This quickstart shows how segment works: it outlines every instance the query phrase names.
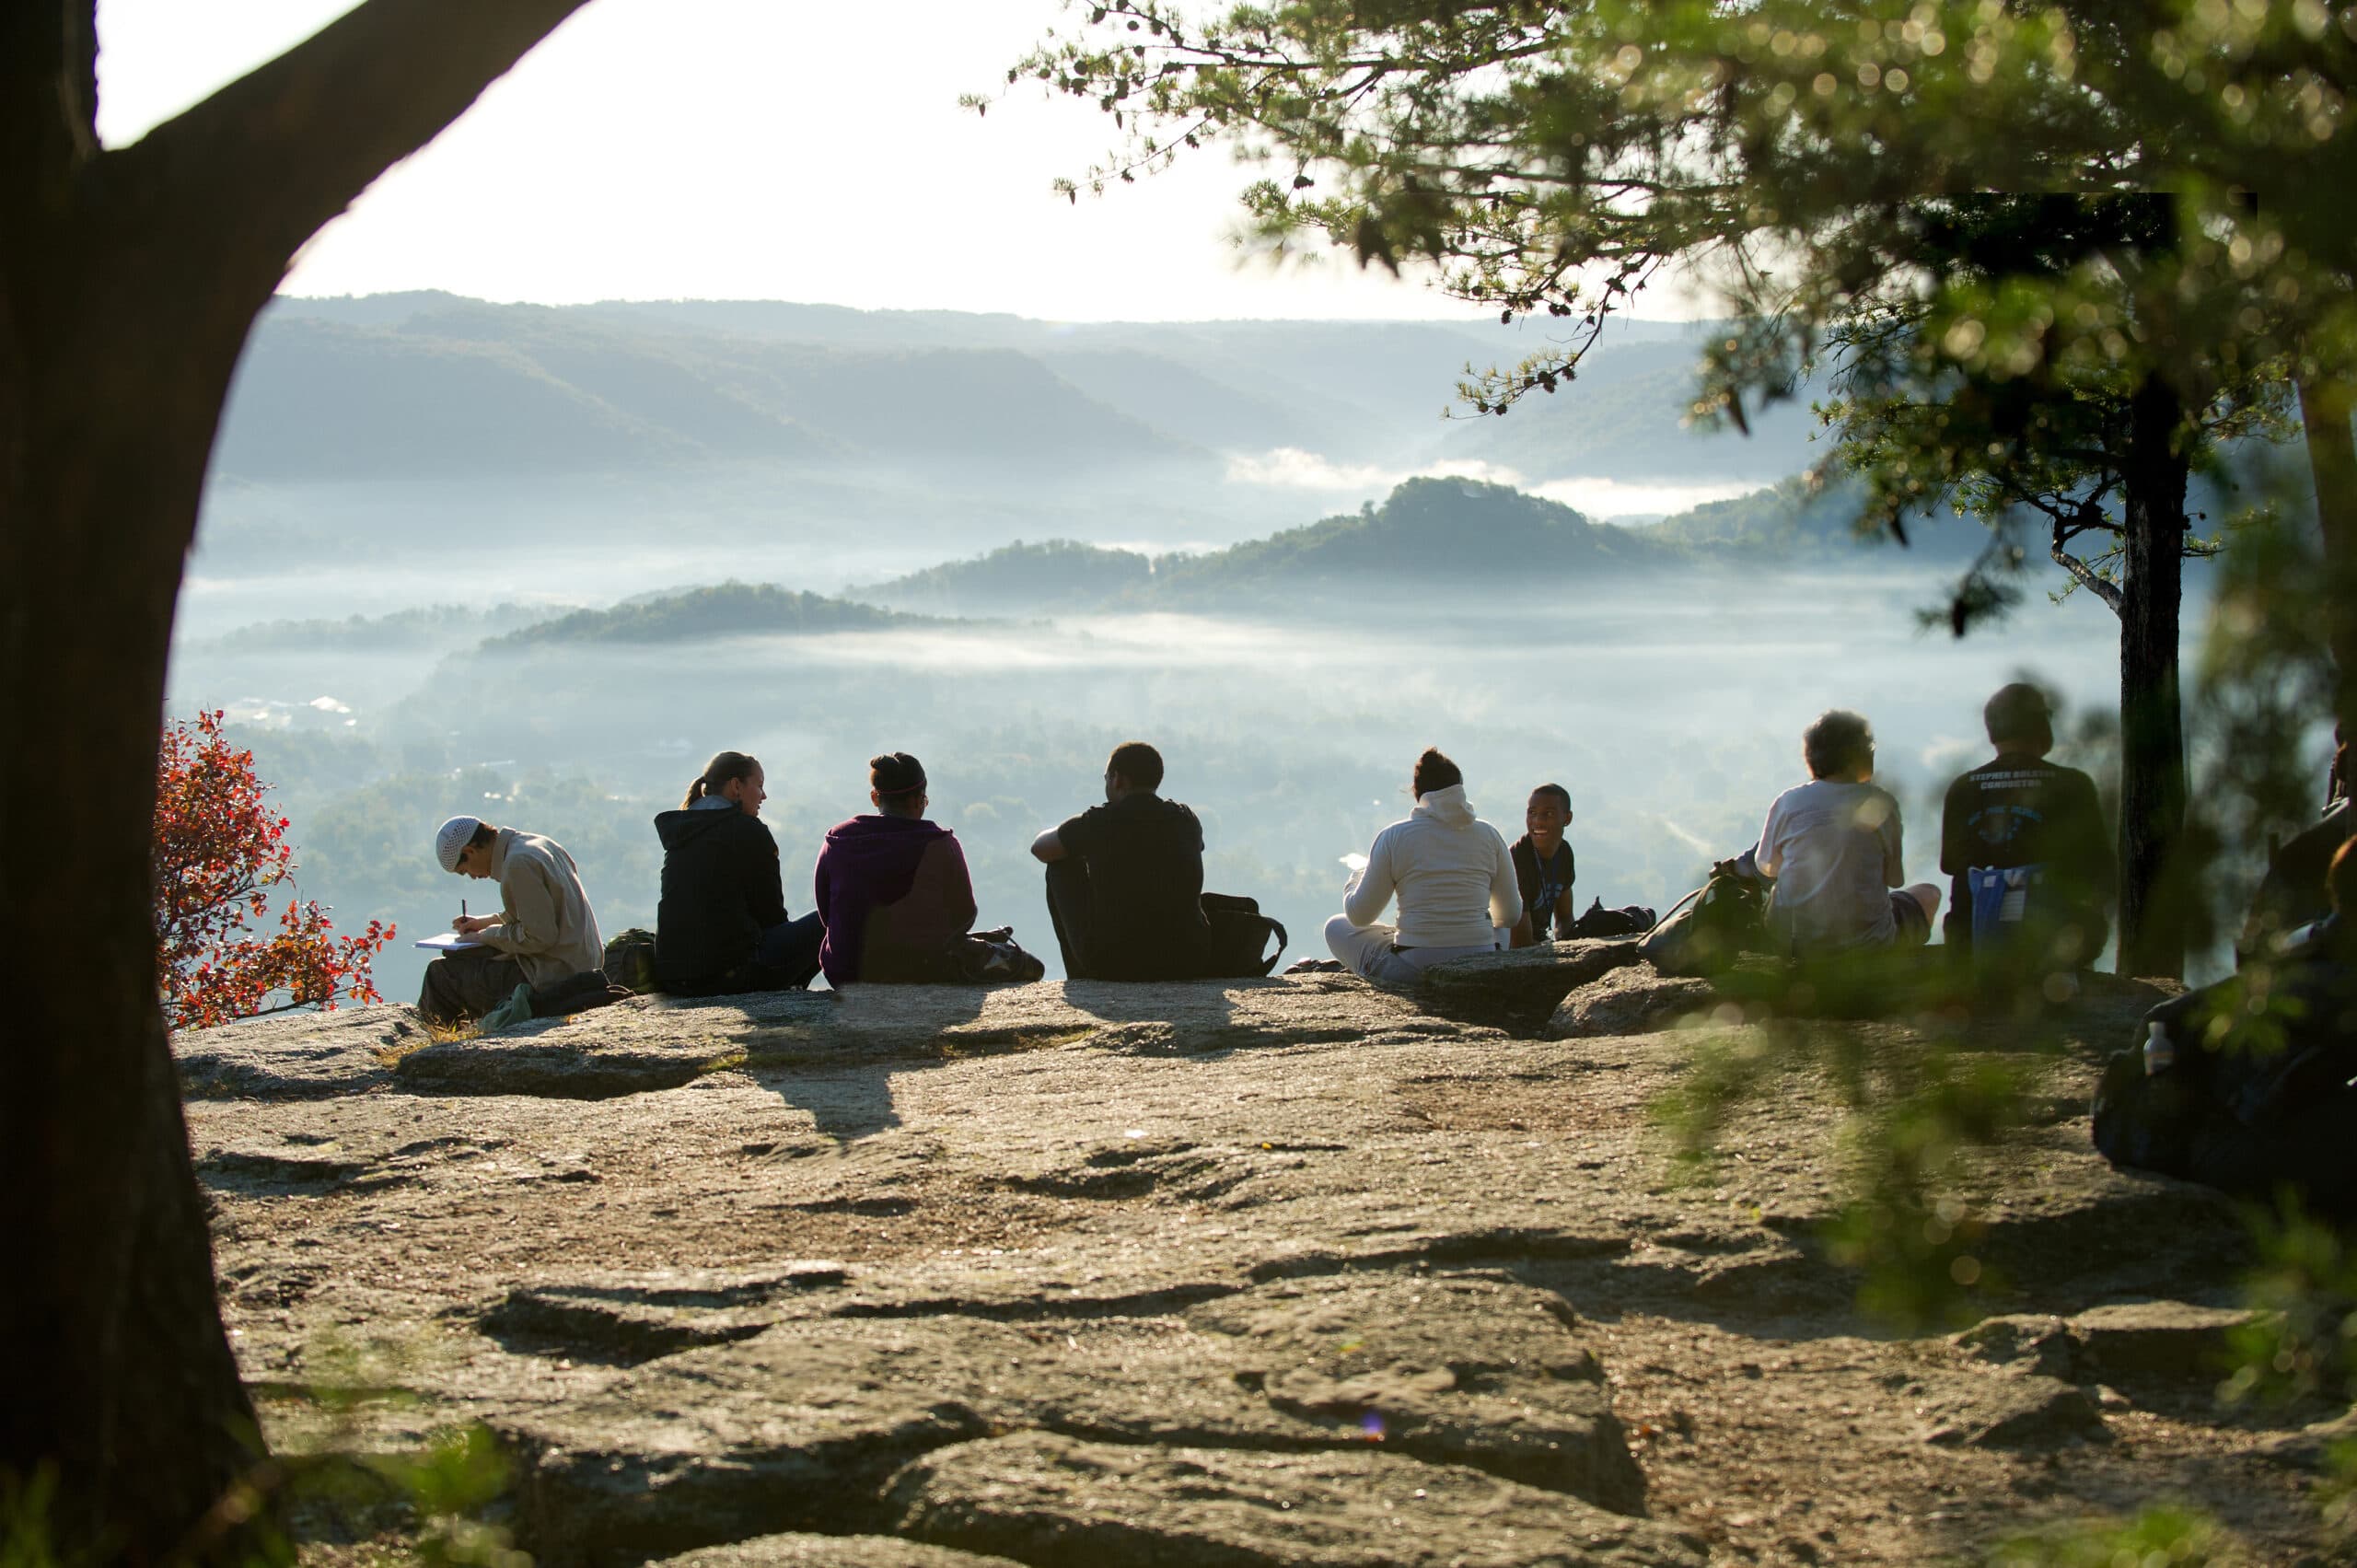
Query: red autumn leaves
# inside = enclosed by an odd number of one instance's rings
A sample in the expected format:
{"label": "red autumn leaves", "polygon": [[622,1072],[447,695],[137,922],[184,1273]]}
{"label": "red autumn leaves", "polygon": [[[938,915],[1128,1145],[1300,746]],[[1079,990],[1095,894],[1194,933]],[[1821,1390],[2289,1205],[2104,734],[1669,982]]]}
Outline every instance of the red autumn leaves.
{"label": "red autumn leaves", "polygon": [[[160,739],[155,830],[154,912],[159,980],[167,1026],[175,1029],[203,1028],[261,1014],[312,1005],[333,1009],[339,997],[361,1003],[380,1000],[369,976],[370,962],[395,935],[394,927],[372,920],[361,935],[337,937],[321,905],[300,899],[293,884],[293,847],[284,841],[288,820],[267,808],[250,750],[236,749],[222,734],[222,711],[167,723]],[[273,934],[260,936],[282,884],[285,900]]]}

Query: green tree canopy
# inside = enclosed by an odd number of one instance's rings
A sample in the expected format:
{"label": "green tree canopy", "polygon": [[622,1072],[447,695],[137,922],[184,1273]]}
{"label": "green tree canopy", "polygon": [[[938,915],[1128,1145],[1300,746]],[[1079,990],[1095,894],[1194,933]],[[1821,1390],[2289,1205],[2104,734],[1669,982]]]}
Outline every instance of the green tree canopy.
{"label": "green tree canopy", "polygon": [[[2182,823],[2185,769],[2175,665],[2187,473],[2221,437],[2279,429],[2285,377],[2299,385],[2337,571],[2357,555],[2357,455],[2348,455],[2357,218],[2340,196],[2354,171],[2346,101],[2357,64],[2357,6],[2347,0],[1505,0],[1243,5],[1206,21],[1165,0],[1105,0],[1074,36],[1049,41],[1008,73],[1098,103],[1126,139],[1084,182],[1099,192],[1216,139],[1271,170],[1247,192],[1248,234],[1272,250],[1323,240],[1385,265],[1428,262],[1450,294],[1566,325],[1519,365],[1471,377],[1460,391],[1482,413],[1566,385],[1608,318],[1674,263],[1720,298],[1729,327],[1707,342],[1694,412],[1743,425],[1747,403],[1789,397],[1830,356],[1843,381],[1832,413],[1882,521],[2000,498],[2063,510],[2053,552],[2079,581],[2113,587],[2122,626],[2124,936],[2139,970],[2175,970],[2171,923],[2144,918]],[[2068,546],[2106,528],[2119,531],[2122,569],[2107,574]]]}

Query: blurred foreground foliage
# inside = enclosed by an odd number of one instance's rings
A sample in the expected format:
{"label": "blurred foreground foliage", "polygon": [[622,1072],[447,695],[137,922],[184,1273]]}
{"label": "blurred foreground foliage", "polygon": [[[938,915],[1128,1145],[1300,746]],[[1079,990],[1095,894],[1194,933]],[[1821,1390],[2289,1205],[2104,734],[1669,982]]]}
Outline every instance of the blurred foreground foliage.
{"label": "blurred foreground foliage", "polygon": [[2164,1504],[2146,1509],[2131,1521],[2092,1521],[2012,1538],[1986,1557],[1987,1568],[2225,1568],[2250,1561],[2212,1519],[2196,1510]]}
{"label": "blurred foreground foliage", "polygon": [[[363,1414],[371,1404],[407,1403],[410,1397],[391,1383],[408,1358],[403,1346],[378,1344],[373,1360],[347,1342],[329,1338],[311,1347],[316,1379],[293,1394],[325,1415],[325,1424],[308,1452],[259,1458],[216,1504],[198,1531],[202,1537],[237,1530],[250,1542],[241,1568],[286,1568],[301,1560],[303,1546],[320,1540],[366,1542],[368,1551],[412,1568],[531,1568],[533,1558],[515,1546],[511,1531],[501,1522],[513,1469],[491,1431],[475,1422],[442,1428],[414,1451],[371,1452],[362,1430]],[[56,1476],[45,1469],[26,1479],[0,1471],[0,1568],[96,1568],[104,1556],[60,1551],[51,1517]]]}
{"label": "blurred foreground foliage", "polygon": [[[2021,992],[1993,993],[1963,970],[1928,975],[1902,955],[1790,968],[1750,960],[1717,980],[1754,1028],[1699,1032],[1689,1073],[1653,1109],[1682,1163],[1701,1167],[1715,1160],[1725,1127],[1747,1106],[1774,1102],[1809,1086],[1829,1090],[1844,1116],[1837,1125],[1849,1194],[1820,1235],[1829,1258],[1858,1272],[1861,1308],[1904,1331],[1959,1328],[1984,1314],[1980,1302],[2003,1282],[1979,1245],[1987,1229],[1968,1164],[1974,1152],[1997,1146],[2032,1121],[2043,1068],[2060,1056],[2067,1043],[2048,1016],[2039,979]],[[1899,1040],[1863,1024],[1895,1018],[1908,1019],[1921,1034]],[[1975,1011],[2002,1020],[1998,1031],[1970,1023]]]}

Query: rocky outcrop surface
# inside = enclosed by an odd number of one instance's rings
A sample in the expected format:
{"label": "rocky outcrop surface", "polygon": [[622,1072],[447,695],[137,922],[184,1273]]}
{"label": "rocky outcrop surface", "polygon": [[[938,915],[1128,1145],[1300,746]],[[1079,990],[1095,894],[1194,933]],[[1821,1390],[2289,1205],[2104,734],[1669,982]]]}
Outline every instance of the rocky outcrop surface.
{"label": "rocky outcrop surface", "polygon": [[1444,1562],[1475,1568],[1701,1568],[1701,1545],[1651,1524],[1606,1514],[1554,1494],[1467,1469],[1370,1453],[1252,1454],[1232,1449],[1085,1443],[1038,1432],[946,1447],[908,1466],[891,1484],[901,1527],[914,1534],[984,1546],[1047,1568],[1086,1568],[1120,1562],[1303,1564],[1325,1568],[1419,1568]]}
{"label": "rocky outcrop surface", "polygon": [[[2095,1061],[2146,993],[2114,987],[2052,1019],[2060,1046],[2026,1058],[2053,1108],[1963,1190],[2000,1295],[1969,1335],[1895,1340],[1855,1312],[1857,1281],[1816,1239],[1846,1200],[1837,1086],[1802,1072],[1729,1121],[1715,1167],[1681,1164],[1655,1129],[1655,1107],[1687,1074],[1694,1040],[1754,1029],[1743,998],[1660,979],[1612,943],[1481,959],[1412,999],[1328,974],[1199,986],[1039,985],[991,993],[908,987],[685,1004],[649,998],[489,1039],[433,1044],[391,1007],[279,1020],[180,1040],[195,1156],[213,1198],[224,1306],[273,1440],[287,1448],[402,1448],[466,1420],[490,1426],[514,1457],[512,1525],[543,1564],[1069,1564],[1910,1562],[1962,1554],[2040,1511],[2063,1517],[2141,1491],[2155,1465],[2269,1556],[2302,1540],[2303,1439],[2220,1422],[2206,1404],[2244,1231],[2231,1205],[2195,1188],[2111,1171],[2088,1151],[2080,1110]],[[1992,1025],[1841,1022],[1856,1060],[1920,1049],[1924,1027],[2019,1058],[2027,1048]],[[1602,1031],[1538,1038],[1580,1008]]]}
{"label": "rocky outcrop surface", "polygon": [[845,1497],[870,1494],[905,1464],[946,1444],[1011,1431],[1051,1432],[1098,1445],[1283,1453],[1376,1451],[1477,1470],[1629,1514],[1641,1509],[1643,1483],[1609,1410],[1599,1364],[1566,1324],[1560,1300],[1505,1280],[1382,1274],[1277,1282],[1158,1312],[1080,1315],[1057,1302],[1034,1303],[1013,1321],[966,1313],[790,1319],[752,1338],[662,1356],[610,1382],[596,1397],[509,1423],[527,1457],[535,1539],[568,1561],[621,1561],[701,1535],[719,1539],[838,1522]]}
{"label": "rocky outcrop surface", "polygon": [[1542,943],[1530,948],[1475,956],[1437,965],[1425,971],[1418,994],[1419,1003],[1434,1012],[1472,1022],[1492,1023],[1532,1033],[1568,996],[1609,973],[1641,962],[1636,939]]}
{"label": "rocky outcrop surface", "polygon": [[898,1538],[788,1533],[703,1549],[664,1560],[659,1568],[1017,1568],[1008,1559],[981,1556]]}

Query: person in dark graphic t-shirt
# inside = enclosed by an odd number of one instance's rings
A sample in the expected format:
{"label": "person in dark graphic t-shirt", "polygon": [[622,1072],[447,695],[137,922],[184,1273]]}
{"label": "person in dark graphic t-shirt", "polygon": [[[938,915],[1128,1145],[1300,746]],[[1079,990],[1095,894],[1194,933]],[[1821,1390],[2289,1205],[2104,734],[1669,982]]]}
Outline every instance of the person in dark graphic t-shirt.
{"label": "person in dark graphic t-shirt", "polygon": [[1534,940],[1541,939],[1552,922],[1553,935],[1560,940],[1571,940],[1577,917],[1573,898],[1576,862],[1566,836],[1573,815],[1568,791],[1559,784],[1544,784],[1531,793],[1526,813],[1526,834],[1509,846],[1524,909]]}
{"label": "person in dark graphic t-shirt", "polygon": [[1975,939],[1972,871],[2041,868],[2039,880],[2024,895],[2040,907],[2038,923],[2053,935],[2049,958],[2064,968],[2086,968],[2105,945],[2117,874],[2112,841],[2093,781],[2086,773],[2046,760],[2054,743],[2050,708],[2042,691],[2027,683],[2014,683],[1996,691],[1984,709],[1987,734],[1997,753],[1993,760],[1957,777],[1946,794],[1943,817],[1941,869],[1952,877],[1950,911],[1944,928],[1949,946],[1968,954]]}

